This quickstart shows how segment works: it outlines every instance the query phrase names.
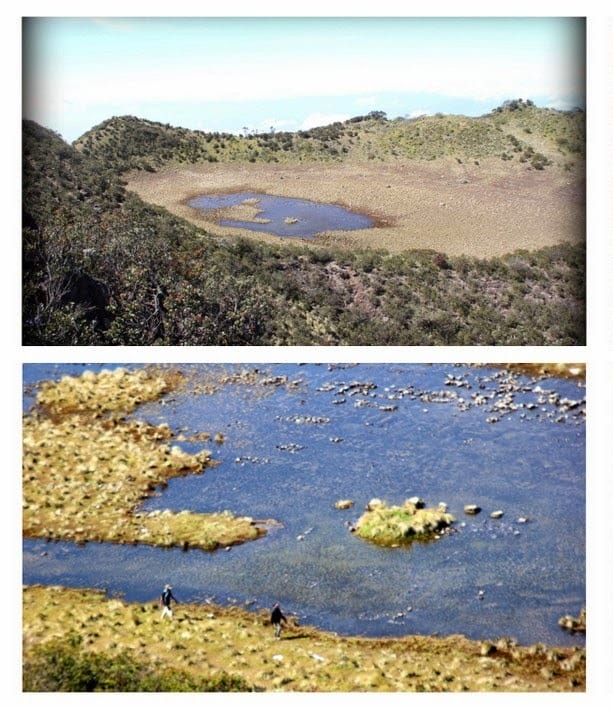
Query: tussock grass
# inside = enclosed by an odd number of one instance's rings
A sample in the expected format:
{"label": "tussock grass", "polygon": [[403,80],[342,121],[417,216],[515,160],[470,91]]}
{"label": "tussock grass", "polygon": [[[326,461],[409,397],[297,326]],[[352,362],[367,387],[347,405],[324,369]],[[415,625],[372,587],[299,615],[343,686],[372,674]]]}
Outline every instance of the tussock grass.
{"label": "tussock grass", "polygon": [[131,372],[123,368],[117,368],[112,370],[103,370],[98,373],[87,370],[79,377],[64,376],[59,382],[48,381],[42,383],[36,402],[41,409],[54,416],[59,416],[75,413],[100,414],[115,411],[122,413],[131,413],[139,404],[158,399],[164,393],[179,386],[183,379],[181,373],[175,370],[156,370],[152,368],[146,368]]}
{"label": "tussock grass", "polygon": [[182,381],[176,373],[161,374],[143,370],[129,371],[121,369],[96,375],[88,371],[79,377],[64,377],[58,382],[45,382],[38,397],[40,409],[23,419],[23,531],[25,536],[72,540],[82,543],[89,541],[108,541],[118,543],[144,543],[163,546],[199,547],[207,550],[255,539],[264,532],[247,517],[235,517],[229,513],[201,514],[187,510],[146,513],[138,512],[139,504],[172,477],[201,473],[214,462],[208,449],[191,455],[171,443],[174,434],[166,424],[154,426],[138,421],[126,421],[123,416],[142,402],[154,399]]}
{"label": "tussock grass", "polygon": [[355,526],[355,532],[360,538],[386,546],[393,546],[410,543],[414,541],[432,539],[452,524],[454,520],[453,516],[440,509],[420,507],[408,500],[401,506],[389,506],[384,503],[372,506],[361,516]]}
{"label": "tussock grass", "polygon": [[109,598],[99,591],[31,586],[23,589],[23,648],[25,672],[36,657],[48,655],[48,641],[68,645],[76,638],[83,666],[86,658],[109,657],[108,665],[128,651],[131,660],[141,666],[186,675],[194,684],[203,679],[215,680],[220,691],[225,687],[224,678],[233,677],[232,686],[262,691],[320,692],[459,691],[585,691],[585,650],[571,648],[522,647],[513,642],[488,641],[485,656],[482,643],[457,635],[446,638],[413,635],[400,638],[360,638],[344,637],[297,624],[292,617],[280,641],[275,641],[267,610],[252,614],[240,608],[185,604],[175,606],[173,621],[161,620],[156,597],[159,589],[151,588],[151,602],[131,603]]}

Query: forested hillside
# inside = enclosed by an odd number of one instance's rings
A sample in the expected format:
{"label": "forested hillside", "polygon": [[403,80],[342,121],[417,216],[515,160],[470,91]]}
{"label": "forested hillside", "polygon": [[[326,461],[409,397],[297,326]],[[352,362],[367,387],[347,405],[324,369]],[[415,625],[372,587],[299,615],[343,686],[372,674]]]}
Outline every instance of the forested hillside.
{"label": "forested hillside", "polygon": [[217,238],[126,191],[122,175],[127,169],[154,170],[169,162],[236,161],[305,161],[433,159],[443,155],[462,160],[498,155],[501,161],[525,161],[534,169],[580,170],[584,159],[584,113],[546,112],[527,103],[510,104],[481,119],[442,117],[389,121],[378,112],[309,132],[238,136],[195,132],[131,118],[109,119],[70,146],[54,133],[27,120],[23,125],[23,339],[24,345],[443,345],[567,345],[585,343],[584,244],[564,244],[532,252],[518,252],[490,260],[449,256],[431,251],[407,251],[397,255],[374,249],[350,250],[291,244],[272,245],[245,238]]}

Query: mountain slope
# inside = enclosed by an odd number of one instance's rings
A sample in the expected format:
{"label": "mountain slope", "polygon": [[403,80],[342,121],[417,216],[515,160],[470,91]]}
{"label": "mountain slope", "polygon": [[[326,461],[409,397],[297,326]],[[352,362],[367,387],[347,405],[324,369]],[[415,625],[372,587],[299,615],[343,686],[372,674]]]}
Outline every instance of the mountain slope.
{"label": "mountain slope", "polygon": [[[161,162],[184,151],[183,160],[205,137],[134,119],[113,119],[106,123],[106,138],[94,139],[101,131],[89,132],[93,149],[85,150],[82,141],[71,147],[53,133],[28,121],[23,124],[23,344],[30,345],[427,345],[449,344],[566,345],[585,342],[584,246],[567,244],[488,260],[447,256],[430,251],[408,251],[394,255],[371,249],[352,250],[262,243],[250,239],[230,238],[219,239],[160,208],[148,205],[126,190],[119,172],[139,161]],[[384,136],[398,127],[376,115],[337,126],[291,137],[292,161],[304,157],[307,144],[313,148],[313,159],[337,160],[330,150],[346,141],[356,160],[358,148],[348,142],[354,129],[384,151]],[[242,155],[258,138],[212,138],[220,148]],[[147,149],[142,138],[143,124],[152,129]],[[559,130],[546,140],[559,140]],[[282,145],[284,136],[273,136]]]}
{"label": "mountain slope", "polygon": [[93,128],[73,143],[80,153],[102,159],[121,173],[129,169],[155,169],[168,162],[188,163],[241,161],[258,162],[350,161],[408,159],[430,160],[449,155],[465,161],[496,157],[502,160],[533,161],[541,167],[556,163],[565,167],[584,160],[585,132],[585,114],[581,111],[564,112],[538,108],[527,102],[510,102],[489,114],[476,118],[441,115],[416,118],[388,120],[380,111],[307,131],[254,134],[242,136],[189,130],[128,116],[112,118]]}

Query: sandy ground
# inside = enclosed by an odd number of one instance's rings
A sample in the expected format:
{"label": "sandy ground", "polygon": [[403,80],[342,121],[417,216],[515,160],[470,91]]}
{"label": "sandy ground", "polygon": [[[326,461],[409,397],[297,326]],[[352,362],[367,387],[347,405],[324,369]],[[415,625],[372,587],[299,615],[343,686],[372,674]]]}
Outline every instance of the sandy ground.
{"label": "sandy ground", "polygon": [[[522,164],[503,163],[499,158],[469,165],[446,159],[428,162],[369,163],[324,165],[216,164],[168,166],[157,173],[138,172],[126,176],[128,187],[145,201],[163,207],[218,236],[245,235],[275,243],[287,241],[273,235],[219,226],[215,221],[220,215],[205,216],[185,203],[197,195],[248,190],[276,195],[336,203],[375,218],[376,226],[370,229],[348,232],[331,232],[316,238],[316,243],[356,248],[365,247],[384,248],[394,253],[409,249],[432,249],[451,255],[490,257],[506,254],[518,249],[534,250],[562,242],[583,240],[585,235],[585,191],[583,179],[552,166],[538,172]],[[254,207],[248,205],[244,213],[255,215]]]}

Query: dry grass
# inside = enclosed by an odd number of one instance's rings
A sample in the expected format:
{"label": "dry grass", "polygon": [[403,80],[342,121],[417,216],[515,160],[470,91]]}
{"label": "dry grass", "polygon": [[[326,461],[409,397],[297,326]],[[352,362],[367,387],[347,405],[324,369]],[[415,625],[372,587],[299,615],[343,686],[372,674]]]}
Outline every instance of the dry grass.
{"label": "dry grass", "polygon": [[[570,648],[521,647],[506,639],[489,642],[471,641],[462,636],[443,638],[415,636],[393,639],[372,639],[341,637],[309,627],[299,627],[291,620],[280,641],[275,641],[267,612],[251,613],[239,608],[223,608],[211,605],[177,605],[171,621],[161,619],[158,602],[132,603],[106,598],[102,592],[61,588],[25,587],[23,593],[23,646],[25,655],[43,641],[79,634],[87,651],[117,654],[126,649],[144,663],[187,671],[198,677],[207,677],[225,672],[243,677],[251,686],[266,691],[539,691],[585,691],[585,650]],[[152,600],[159,589],[152,589]]]}
{"label": "dry grass", "polygon": [[192,166],[166,166],[156,173],[139,172],[128,175],[128,189],[137,193],[144,201],[161,206],[219,236],[241,235],[276,243],[282,239],[273,235],[219,226],[214,218],[206,217],[185,203],[191,198],[203,194],[249,191],[335,203],[372,216],[377,224],[372,229],[344,232],[331,232],[317,238],[315,242],[351,248],[383,248],[395,253],[410,249],[431,249],[452,255],[487,257],[499,256],[520,249],[534,250],[566,241],[577,242],[584,238],[584,188],[582,179],[556,166],[539,172],[522,164],[505,163],[496,158],[485,158],[477,164],[461,164],[450,157],[430,161],[399,161],[392,163],[352,163],[316,165],[234,164],[207,164]]}

